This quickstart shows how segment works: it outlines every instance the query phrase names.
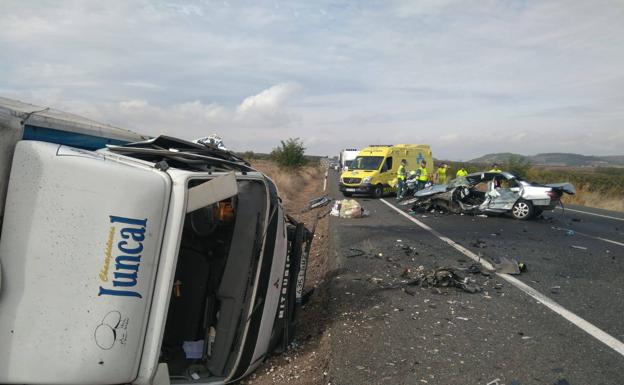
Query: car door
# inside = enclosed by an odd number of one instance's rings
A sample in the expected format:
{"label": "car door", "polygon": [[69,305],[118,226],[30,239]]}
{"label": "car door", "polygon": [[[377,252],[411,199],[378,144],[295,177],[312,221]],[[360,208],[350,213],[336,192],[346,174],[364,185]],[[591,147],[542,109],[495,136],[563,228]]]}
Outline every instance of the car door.
{"label": "car door", "polygon": [[509,211],[520,197],[521,188],[514,179],[509,179],[500,173],[499,175],[494,176],[490,182],[488,182],[488,188],[487,195],[489,199],[486,200],[486,208],[488,211],[499,212],[504,212]]}

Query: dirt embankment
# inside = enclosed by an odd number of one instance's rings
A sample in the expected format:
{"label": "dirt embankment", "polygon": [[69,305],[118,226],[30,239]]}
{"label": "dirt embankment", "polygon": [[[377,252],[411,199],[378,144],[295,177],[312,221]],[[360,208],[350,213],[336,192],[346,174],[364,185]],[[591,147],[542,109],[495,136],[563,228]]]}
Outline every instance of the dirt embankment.
{"label": "dirt embankment", "polygon": [[[327,269],[328,243],[328,215],[318,221],[309,259],[306,281],[306,290],[315,289],[309,303],[301,308],[297,316],[296,336],[293,344],[287,352],[269,358],[250,376],[239,382],[239,384],[258,385],[280,384],[313,385],[325,384],[325,375],[329,357],[329,338],[326,328],[328,321],[326,301],[327,297],[323,285]],[[303,222],[311,229],[315,221],[317,214],[324,213],[329,207],[306,212],[302,212],[310,199],[323,195],[323,182],[325,170],[319,167],[305,167],[296,171],[282,170],[272,162],[266,161],[252,162],[253,167],[265,173],[277,184],[286,212],[298,220]]]}

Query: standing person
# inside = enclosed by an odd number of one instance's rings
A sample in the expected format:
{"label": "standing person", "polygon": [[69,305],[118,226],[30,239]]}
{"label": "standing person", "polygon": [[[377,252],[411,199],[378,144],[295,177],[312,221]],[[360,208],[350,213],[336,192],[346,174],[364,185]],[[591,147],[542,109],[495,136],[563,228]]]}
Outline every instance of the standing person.
{"label": "standing person", "polygon": [[426,162],[427,161],[423,160],[420,167],[417,171],[417,185],[416,192],[425,188],[425,185],[429,179],[428,170],[427,172],[426,166]]}
{"label": "standing person", "polygon": [[437,184],[445,184],[446,182],[446,178],[448,167],[447,163],[442,163],[438,169],[436,174],[437,178]]}
{"label": "standing person", "polygon": [[[488,172],[499,173],[503,171],[499,169],[499,165],[497,163],[493,163],[492,166],[492,168]],[[495,177],[492,182],[495,188],[500,188],[502,180],[499,178]]]}
{"label": "standing person", "polygon": [[462,165],[458,171],[457,170],[456,177],[464,177],[468,175],[468,174],[467,170],[466,170],[464,165]]}
{"label": "standing person", "polygon": [[397,188],[398,186],[397,193],[397,200],[403,199],[405,193],[406,187],[406,180],[408,172],[406,167],[407,163],[406,159],[402,159],[398,169],[397,172],[397,181],[398,179]]}
{"label": "standing person", "polygon": [[493,163],[491,169],[490,168],[489,172],[503,172],[501,171],[503,170],[499,169],[499,165],[497,163]]}

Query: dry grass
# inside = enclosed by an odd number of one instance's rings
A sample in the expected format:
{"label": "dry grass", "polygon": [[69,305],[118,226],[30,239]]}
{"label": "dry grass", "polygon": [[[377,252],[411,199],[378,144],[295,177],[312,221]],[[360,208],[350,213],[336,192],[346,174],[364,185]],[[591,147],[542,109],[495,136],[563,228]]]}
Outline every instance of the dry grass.
{"label": "dry grass", "polygon": [[573,196],[566,195],[563,199],[563,203],[573,204],[602,209],[624,212],[624,198],[622,195],[612,194],[606,194],[595,191],[591,191],[582,187],[577,187],[577,194]]}
{"label": "dry grass", "polygon": [[533,167],[527,171],[526,179],[533,181],[544,183],[565,182],[571,182],[576,188],[578,193],[574,196],[564,196],[564,203],[574,204],[603,209],[624,212],[624,169],[616,168],[589,168],[553,167]]}
{"label": "dry grass", "polygon": [[[292,213],[295,211],[300,211],[302,207],[295,207],[306,187],[312,184],[317,184],[323,179],[323,169],[319,166],[308,166],[295,170],[279,168],[274,162],[263,160],[257,160],[252,163],[253,167],[266,174],[274,181],[277,186],[287,212]],[[308,199],[313,199],[311,195]]]}

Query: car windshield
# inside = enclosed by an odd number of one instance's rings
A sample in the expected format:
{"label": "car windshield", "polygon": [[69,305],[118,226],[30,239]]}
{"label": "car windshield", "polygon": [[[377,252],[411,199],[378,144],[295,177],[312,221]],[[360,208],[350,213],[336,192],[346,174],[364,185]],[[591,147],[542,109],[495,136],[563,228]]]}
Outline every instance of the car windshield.
{"label": "car windshield", "polygon": [[375,170],[379,169],[380,165],[384,158],[385,157],[379,156],[359,156],[351,163],[350,169],[357,170]]}
{"label": "car windshield", "polygon": [[448,187],[453,188],[461,186],[467,186],[470,184],[469,183],[466,177],[462,176],[458,177],[449,181],[448,183]]}

